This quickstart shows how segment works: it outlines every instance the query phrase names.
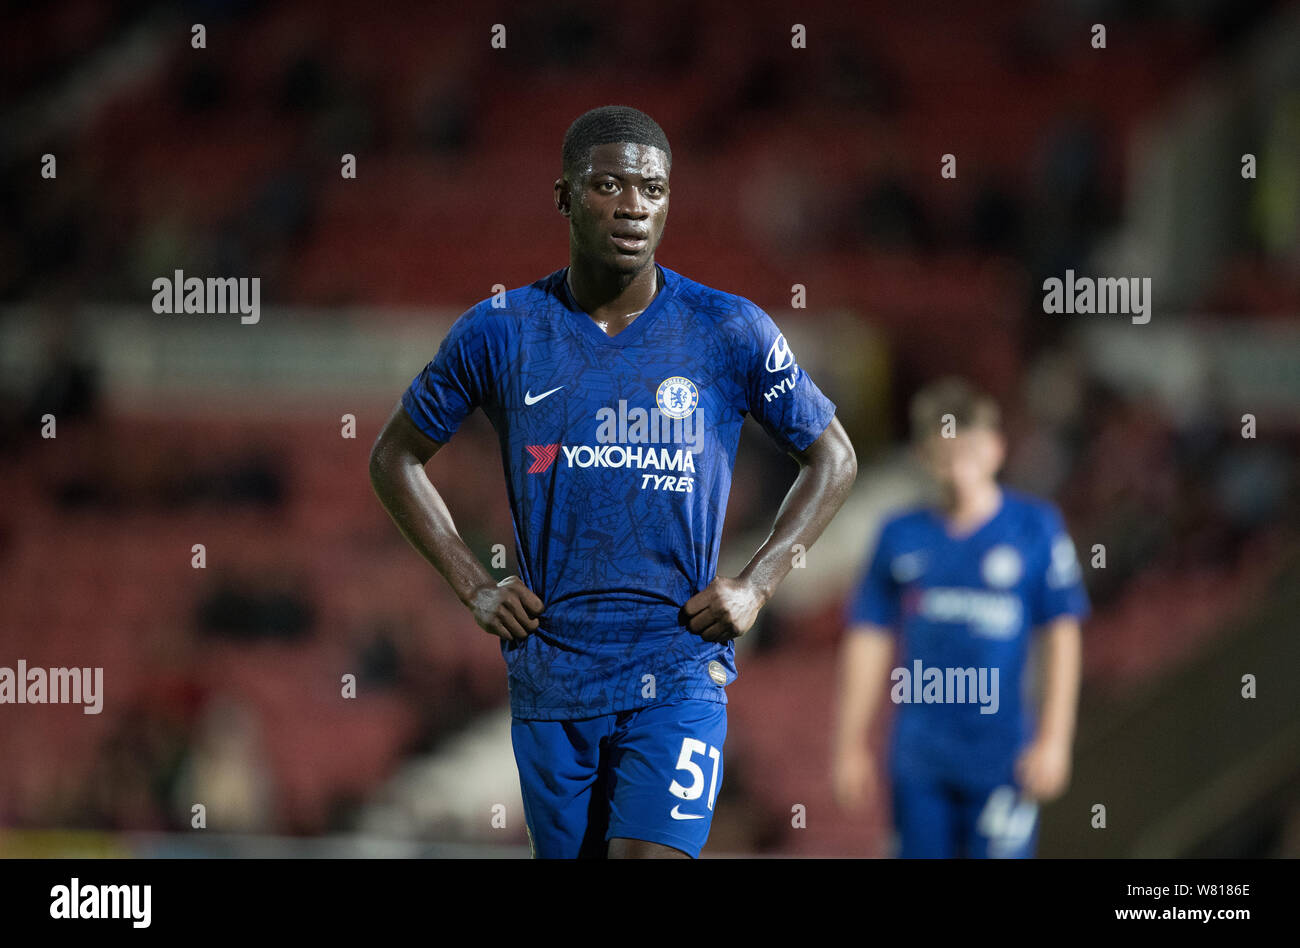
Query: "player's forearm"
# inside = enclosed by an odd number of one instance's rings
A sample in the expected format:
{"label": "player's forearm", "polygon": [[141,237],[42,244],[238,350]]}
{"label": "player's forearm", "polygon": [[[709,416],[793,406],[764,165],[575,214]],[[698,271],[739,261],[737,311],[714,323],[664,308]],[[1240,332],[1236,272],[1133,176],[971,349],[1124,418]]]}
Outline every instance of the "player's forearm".
{"label": "player's forearm", "polygon": [[479,560],[459,535],[448,509],[419,462],[413,458],[381,458],[372,461],[370,470],[371,482],[376,494],[404,537],[445,579],[462,603],[468,604],[475,591],[495,582]]}
{"label": "player's forearm", "polygon": [[836,750],[860,747],[865,740],[881,700],[882,692],[888,679],[888,666],[893,650],[892,638],[882,630],[855,627],[844,636],[840,656],[840,678],[834,741]]}
{"label": "player's forearm", "polygon": [[857,473],[856,457],[836,419],[832,423],[838,436],[820,450],[804,464],[781,505],[772,532],[739,576],[758,589],[764,601],[770,599],[779,584],[793,568],[796,547],[807,552],[821,535],[847,498]]}
{"label": "player's forearm", "polygon": [[1060,741],[1068,745],[1074,737],[1081,670],[1081,634],[1078,622],[1073,619],[1059,619],[1045,633],[1044,686],[1039,723],[1039,735],[1041,739]]}

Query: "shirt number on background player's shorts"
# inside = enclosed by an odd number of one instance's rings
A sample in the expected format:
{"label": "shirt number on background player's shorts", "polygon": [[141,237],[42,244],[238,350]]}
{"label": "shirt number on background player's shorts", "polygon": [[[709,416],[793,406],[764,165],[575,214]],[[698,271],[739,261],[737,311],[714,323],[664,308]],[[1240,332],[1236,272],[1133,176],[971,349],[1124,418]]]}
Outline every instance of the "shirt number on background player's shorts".
{"label": "shirt number on background player's shorts", "polygon": [[978,819],[976,830],[990,840],[991,854],[1013,851],[1025,843],[1033,829],[1037,814],[1037,806],[1033,801],[1021,798],[1014,787],[1006,785],[997,788],[991,793]]}
{"label": "shirt number on background player's shorts", "polygon": [[[674,778],[668,790],[675,796],[686,801],[697,800],[703,795],[705,782],[702,768],[693,759],[696,754],[705,755],[712,760],[712,768],[709,786],[707,806],[709,810],[713,810],[716,787],[720,750],[701,741],[690,738],[684,738],[676,766],[676,770],[689,772],[691,779],[690,786],[684,786]],[[674,806],[674,816],[680,819],[697,817],[678,816]]]}

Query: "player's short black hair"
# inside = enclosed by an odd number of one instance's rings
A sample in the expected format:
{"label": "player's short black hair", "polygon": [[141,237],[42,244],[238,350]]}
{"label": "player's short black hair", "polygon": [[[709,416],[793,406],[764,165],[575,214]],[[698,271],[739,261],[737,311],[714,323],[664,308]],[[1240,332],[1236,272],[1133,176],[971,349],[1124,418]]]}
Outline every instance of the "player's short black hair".
{"label": "player's short black hair", "polygon": [[586,161],[593,147],[603,144],[617,142],[629,142],[653,146],[663,151],[671,169],[671,151],[667,137],[660,126],[646,113],[629,106],[607,105],[590,110],[579,117],[571,124],[564,138],[562,153],[562,170],[567,178]]}

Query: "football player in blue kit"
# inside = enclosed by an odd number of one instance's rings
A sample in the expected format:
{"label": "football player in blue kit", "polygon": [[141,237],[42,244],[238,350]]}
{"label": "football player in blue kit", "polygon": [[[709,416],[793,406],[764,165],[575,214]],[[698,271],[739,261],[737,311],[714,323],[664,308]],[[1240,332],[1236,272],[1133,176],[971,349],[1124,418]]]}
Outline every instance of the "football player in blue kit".
{"label": "football player in blue kit", "polygon": [[[885,520],[864,575],[849,602],[843,643],[832,778],[837,802],[849,811],[862,808],[877,786],[879,771],[865,739],[886,689],[897,706],[887,767],[899,857],[1029,857],[1036,851],[1038,803],[1058,796],[1068,784],[1081,662],[1080,623],[1090,611],[1074,546],[1054,505],[999,485],[997,478],[1005,450],[996,402],[959,379],[943,379],[919,393],[912,403],[912,427],[917,449],[939,492],[938,503],[904,512]],[[1041,704],[1035,709],[1026,668],[1033,639],[1042,646]]]}
{"label": "football player in blue kit", "polygon": [[[481,301],[459,317],[397,405],[371,452],[371,479],[377,494],[405,537],[442,574],[482,628],[500,639],[509,685],[513,742],[532,852],[539,857],[697,857],[707,838],[723,778],[727,686],[736,678],[733,639],[745,633],[791,567],[795,546],[811,547],[844,501],[856,474],[856,458],[831,402],[804,372],[772,319],[751,301],[698,283],[654,261],[668,212],[671,152],[661,127],[638,109],[608,105],[579,116],[565,135],[554,203],[569,225],[570,264],[533,283]],[[499,436],[520,574],[496,581],[463,542],[423,467],[475,407],[481,407]],[[748,413],[800,467],[767,539],[736,578],[715,575],[739,432]]]}

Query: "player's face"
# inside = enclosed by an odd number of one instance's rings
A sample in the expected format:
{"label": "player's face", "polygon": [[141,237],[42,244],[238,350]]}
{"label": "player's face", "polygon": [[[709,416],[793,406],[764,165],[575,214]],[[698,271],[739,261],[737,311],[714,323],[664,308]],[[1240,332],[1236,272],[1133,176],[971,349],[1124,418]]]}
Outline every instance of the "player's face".
{"label": "player's face", "polygon": [[567,196],[572,244],[581,254],[619,271],[636,273],[650,263],[662,237],[669,205],[669,171],[665,154],[659,148],[635,143],[608,143],[591,149],[589,165],[570,184]]}
{"label": "player's face", "polygon": [[927,469],[947,496],[969,495],[985,487],[996,478],[1004,457],[1004,441],[998,432],[987,428],[977,427],[958,433],[955,437],[945,438],[937,434],[930,437],[922,448],[922,459]]}

